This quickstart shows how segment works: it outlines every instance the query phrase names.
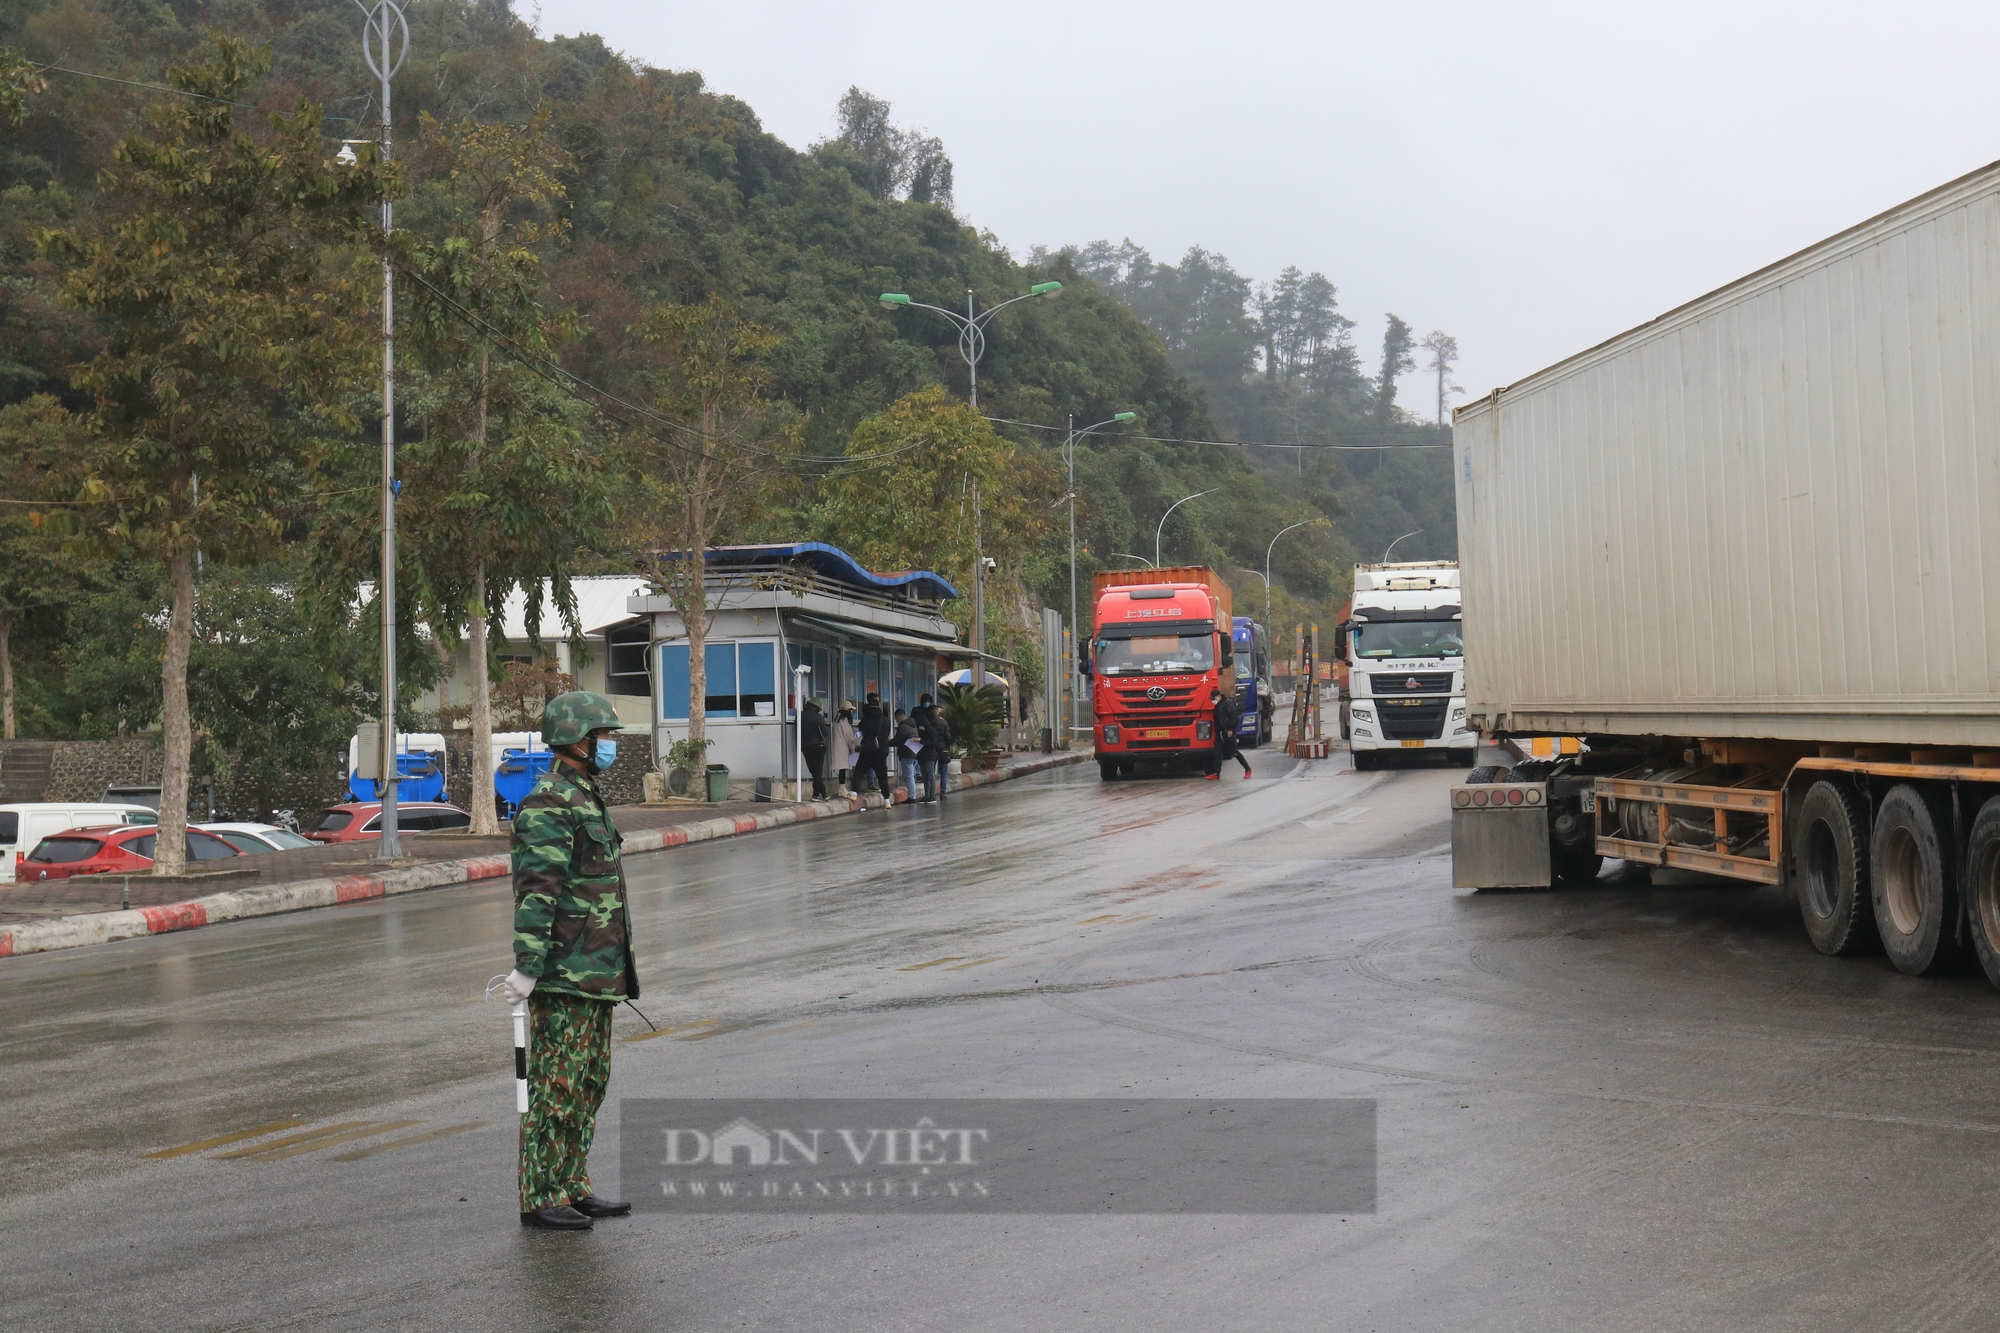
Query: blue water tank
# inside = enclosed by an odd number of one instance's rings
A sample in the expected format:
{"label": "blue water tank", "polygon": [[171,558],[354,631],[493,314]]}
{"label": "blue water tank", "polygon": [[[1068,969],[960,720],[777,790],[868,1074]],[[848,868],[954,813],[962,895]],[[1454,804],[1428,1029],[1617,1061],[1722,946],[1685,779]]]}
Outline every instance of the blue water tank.
{"label": "blue water tank", "polygon": [[494,775],[494,790],[505,806],[504,817],[510,820],[514,817],[520,805],[542,775],[548,771],[553,758],[549,751],[530,751],[509,747],[503,753]]}
{"label": "blue water tank", "polygon": [[[398,784],[398,802],[405,803],[437,801],[443,798],[445,787],[443,756],[432,752],[414,751],[396,755],[399,776],[402,780]],[[350,774],[349,785],[350,800],[371,801],[378,799],[378,785],[375,781]]]}

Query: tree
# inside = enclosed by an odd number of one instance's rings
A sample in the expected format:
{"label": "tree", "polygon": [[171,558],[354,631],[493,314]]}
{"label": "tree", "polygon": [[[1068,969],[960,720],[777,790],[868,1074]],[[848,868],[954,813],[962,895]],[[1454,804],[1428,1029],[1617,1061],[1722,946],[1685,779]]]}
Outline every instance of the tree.
{"label": "tree", "polygon": [[27,118],[27,98],[43,92],[47,85],[39,70],[20,49],[0,47],[0,125],[21,125]]}
{"label": "tree", "polygon": [[108,344],[74,379],[95,400],[89,423],[97,440],[83,463],[75,535],[81,543],[134,550],[165,567],[170,609],[161,666],[163,775],[156,873],[183,873],[191,746],[187,672],[193,631],[197,546],[214,558],[247,560],[280,541],[280,514],[328,432],[359,427],[343,406],[345,392],[367,368],[366,271],[351,261],[373,239],[371,209],[390,191],[395,177],[370,153],[352,170],[334,170],[321,136],[319,108],[302,101],[291,115],[274,115],[268,134],[251,135],[234,124],[236,96],[269,68],[269,52],[217,35],[207,60],[166,71],[169,85],[200,97],[167,97],[152,107],[150,131],[121,141],[103,187],[120,205],[104,232],[73,228],[43,234],[43,253],[68,266],[64,296],[110,323]]}
{"label": "tree", "polygon": [[1452,369],[1459,356],[1458,344],[1453,336],[1434,330],[1418,344],[1432,355],[1426,368],[1435,373],[1437,386],[1437,425],[1444,425],[1445,398],[1448,393],[1463,391],[1459,386],[1449,383]]}
{"label": "tree", "polygon": [[[434,161],[440,178],[429,199],[448,232],[442,240],[413,242],[408,267],[419,279],[411,306],[418,362],[426,373],[411,395],[423,423],[422,439],[405,451],[404,473],[410,501],[403,512],[414,602],[434,633],[456,639],[460,625],[467,629],[472,755],[491,755],[493,662],[489,634],[491,612],[515,586],[527,593],[531,635],[538,638],[543,587],[576,633],[569,572],[577,547],[592,544],[608,518],[601,454],[589,446],[580,413],[517,357],[546,357],[568,330],[566,320],[548,318],[539,302],[543,275],[534,245],[560,239],[563,228],[538,221],[534,212],[565,197],[558,173],[570,166],[568,155],[549,139],[550,114],[545,108],[523,125],[461,122],[447,129],[426,116],[418,157]],[[498,833],[493,802],[474,800],[472,832]]]}
{"label": "tree", "polygon": [[1393,313],[1387,316],[1381,363],[1375,384],[1374,409],[1377,417],[1386,422],[1394,419],[1398,377],[1414,368],[1411,328]]}
{"label": "tree", "polygon": [[35,505],[51,491],[61,459],[74,456],[82,436],[82,423],[52,398],[41,395],[0,410],[0,740],[18,737],[14,634],[30,616],[59,622],[62,605],[80,582],[78,562],[65,559],[46,510]]}
{"label": "tree", "polygon": [[851,153],[860,167],[853,172],[857,183],[880,201],[896,198],[951,207],[953,194],[953,165],[939,138],[897,128],[890,120],[890,103],[852,85],[838,102],[836,113],[839,131],[830,144]]}
{"label": "tree", "polygon": [[776,405],[771,401],[769,358],[784,340],[781,333],[746,319],[741,307],[715,296],[700,304],[659,306],[635,332],[664,356],[651,378],[653,406],[663,420],[658,427],[629,434],[628,479],[638,489],[634,528],[639,568],[670,597],[687,632],[690,658],[689,740],[705,739],[706,635],[712,618],[707,599],[706,552],[715,534],[740,515],[732,511],[753,501],[762,482],[781,465]]}

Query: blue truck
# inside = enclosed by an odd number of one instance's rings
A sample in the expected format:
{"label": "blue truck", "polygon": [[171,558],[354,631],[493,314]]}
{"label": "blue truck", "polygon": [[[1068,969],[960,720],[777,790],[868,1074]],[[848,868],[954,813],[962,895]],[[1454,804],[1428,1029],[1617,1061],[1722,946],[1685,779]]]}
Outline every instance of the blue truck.
{"label": "blue truck", "polygon": [[1265,628],[1249,617],[1233,617],[1234,667],[1236,678],[1236,699],[1241,715],[1238,727],[1239,746],[1253,749],[1273,738],[1275,707],[1271,684],[1269,641]]}

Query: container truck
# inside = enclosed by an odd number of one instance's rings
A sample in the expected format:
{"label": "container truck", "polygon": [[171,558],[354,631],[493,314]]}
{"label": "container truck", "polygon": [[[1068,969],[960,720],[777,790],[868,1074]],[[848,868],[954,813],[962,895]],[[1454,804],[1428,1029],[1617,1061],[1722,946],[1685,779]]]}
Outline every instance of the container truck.
{"label": "container truck", "polygon": [[1239,717],[1237,735],[1241,748],[1255,748],[1272,739],[1276,707],[1271,676],[1269,642],[1265,628],[1249,617],[1235,616],[1233,620],[1235,688]]}
{"label": "container truck", "polygon": [[1454,763],[1470,767],[1479,741],[1467,718],[1459,567],[1453,561],[1356,565],[1351,610],[1338,628],[1338,655],[1348,664],[1343,723],[1356,770],[1376,769],[1393,756],[1442,749]]}
{"label": "container truck", "polygon": [[1220,771],[1211,700],[1215,689],[1235,689],[1231,601],[1229,585],[1207,567],[1166,567],[1132,571],[1103,571],[1093,576],[1093,631],[1085,669],[1091,676],[1096,754],[1102,779],[1109,781],[1145,769],[1177,769],[1211,773]]}
{"label": "container truck", "polygon": [[1878,948],[1910,975],[1950,969],[1972,955],[2000,986],[2000,372],[2000,163],[1895,208],[1457,411],[1454,467],[1470,719],[1494,738],[1543,734],[1577,738],[1579,753],[1472,774],[1451,792],[1455,883],[1468,887],[1529,886],[1596,876],[1602,857],[1779,887],[1794,898],[1813,946],[1830,955]]}

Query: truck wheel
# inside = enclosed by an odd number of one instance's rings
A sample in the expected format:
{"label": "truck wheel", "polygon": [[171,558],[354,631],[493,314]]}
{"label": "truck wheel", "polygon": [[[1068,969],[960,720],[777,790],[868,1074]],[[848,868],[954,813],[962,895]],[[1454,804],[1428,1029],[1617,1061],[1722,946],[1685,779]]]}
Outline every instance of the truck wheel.
{"label": "truck wheel", "polygon": [[1866,949],[1877,939],[1868,890],[1868,831],[1850,795],[1841,785],[1825,780],[1813,784],[1800,804],[1794,889],[1806,930],[1816,950],[1829,956],[1850,955]]}
{"label": "truck wheel", "polygon": [[1966,856],[1966,877],[1967,911],[1974,944],[1981,965],[1991,983],[2000,989],[2000,795],[1987,800],[1974,819]]}
{"label": "truck wheel", "polygon": [[1101,780],[1107,782],[1116,780],[1119,775],[1119,767],[1114,761],[1099,761]]}
{"label": "truck wheel", "polygon": [[1908,783],[1893,787],[1879,805],[1871,842],[1870,880],[1875,922],[1887,955],[1899,971],[1915,976],[1934,974],[1949,969],[1962,953],[1957,939],[1960,908],[1954,849],[1940,831],[1950,827],[1949,811],[1940,811],[1924,791]]}
{"label": "truck wheel", "polygon": [[1558,844],[1552,847],[1553,870],[1556,880],[1572,884],[1581,884],[1595,881],[1601,872],[1604,858],[1593,850],[1581,848],[1567,847]]}
{"label": "truck wheel", "polygon": [[1464,777],[1464,784],[1487,784],[1501,781],[1506,771],[1503,767],[1486,765],[1471,767]]}

